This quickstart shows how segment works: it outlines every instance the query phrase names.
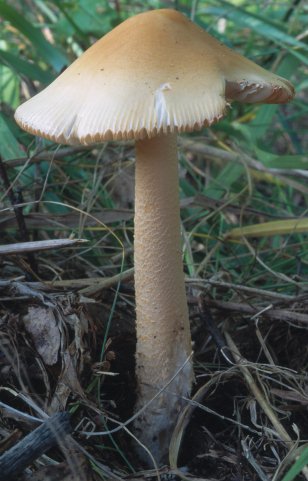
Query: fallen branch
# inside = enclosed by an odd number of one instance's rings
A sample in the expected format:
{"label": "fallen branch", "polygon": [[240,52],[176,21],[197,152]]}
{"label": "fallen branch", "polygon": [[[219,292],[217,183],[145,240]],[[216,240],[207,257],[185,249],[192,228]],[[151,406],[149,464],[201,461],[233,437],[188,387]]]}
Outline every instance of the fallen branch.
{"label": "fallen branch", "polygon": [[39,457],[51,448],[62,442],[67,434],[72,433],[72,427],[70,423],[70,415],[66,412],[59,413],[49,418],[41,425],[25,437],[12,448],[5,452],[0,458],[0,481],[5,481],[16,478],[23,470],[31,464]]}

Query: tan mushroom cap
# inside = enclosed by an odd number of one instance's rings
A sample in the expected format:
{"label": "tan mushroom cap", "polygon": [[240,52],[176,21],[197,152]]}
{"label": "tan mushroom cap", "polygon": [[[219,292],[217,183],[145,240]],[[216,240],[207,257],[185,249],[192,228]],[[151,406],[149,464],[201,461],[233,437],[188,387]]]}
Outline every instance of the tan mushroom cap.
{"label": "tan mushroom cap", "polygon": [[125,21],[93,45],[48,87],[18,108],[15,115],[17,123],[28,132],[65,144],[89,144],[106,140],[139,139],[155,136],[160,133],[191,131],[213,123],[222,117],[229,102],[233,100],[252,103],[285,103],[294,96],[293,86],[288,81],[265,70],[231,50],[212,37],[181,14],[173,10],[163,9],[140,14]]}

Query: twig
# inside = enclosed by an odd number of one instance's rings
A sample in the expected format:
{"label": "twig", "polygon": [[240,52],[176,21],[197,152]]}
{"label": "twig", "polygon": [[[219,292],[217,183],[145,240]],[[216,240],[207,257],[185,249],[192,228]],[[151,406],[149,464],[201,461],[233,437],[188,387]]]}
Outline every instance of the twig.
{"label": "twig", "polygon": [[79,146],[77,147],[67,147],[59,148],[55,151],[51,150],[43,150],[34,154],[30,156],[7,160],[4,164],[8,167],[16,167],[21,166],[28,162],[30,165],[34,163],[39,162],[42,160],[49,160],[60,159],[69,155],[73,155],[80,152],[89,150],[88,151],[93,149],[93,146],[89,147],[90,146]]}
{"label": "twig", "polygon": [[17,243],[5,245],[0,245],[0,255],[16,255],[24,253],[35,252],[41,250],[48,250],[57,248],[70,247],[77,244],[77,245],[82,244],[88,242],[88,240],[82,239],[51,239],[49,240]]}
{"label": "twig", "polygon": [[204,289],[208,287],[208,285],[217,287],[229,290],[240,291],[245,292],[262,298],[267,298],[291,302],[299,301],[304,296],[293,296],[279,293],[262,289],[249,287],[248,286],[210,279],[187,278],[184,282],[195,285],[197,287]]}
{"label": "twig", "polygon": [[226,347],[226,343],[224,339],[222,334],[216,325],[213,319],[207,303],[204,299],[199,299],[199,314],[202,321],[207,331],[209,331],[219,350],[221,354]]}
{"label": "twig", "polygon": [[[28,241],[30,240],[23,214],[22,207],[18,207],[16,204],[22,203],[22,199],[18,199],[12,189],[6,170],[5,165],[0,156],[0,175],[2,179],[8,197],[13,207],[17,223],[19,229],[20,235],[22,241]],[[33,273],[37,273],[37,266],[35,258],[32,253],[28,253],[28,259],[30,267]]]}
{"label": "twig", "polygon": [[76,287],[87,286],[80,290],[79,293],[86,296],[93,296],[97,294],[102,290],[109,288],[115,285],[120,281],[126,281],[132,278],[134,273],[134,269],[132,268],[123,272],[107,278],[80,279],[63,281],[56,281],[51,284],[57,287]]}
{"label": "twig", "polygon": [[71,289],[80,289],[79,292],[81,294],[90,296],[96,294],[102,290],[109,288],[117,284],[119,280],[124,281],[130,280],[134,274],[134,267],[113,276],[104,278],[95,277],[93,278],[87,278],[64,280],[49,281],[44,283],[51,287]]}
{"label": "twig", "polygon": [[[264,311],[262,307],[262,317],[270,318],[270,319],[283,321],[290,322],[299,322],[304,324],[308,324],[308,314],[304,314],[283,309],[276,309],[272,308],[268,310]],[[240,312],[252,316],[257,315],[261,309],[247,304],[213,300],[211,299],[207,299],[207,304],[212,307],[223,310]]]}
{"label": "twig", "polygon": [[184,150],[188,150],[197,153],[205,155],[211,158],[218,159],[228,162],[235,162],[243,164],[243,161],[251,168],[257,171],[271,174],[275,176],[279,176],[281,180],[285,180],[283,176],[284,175],[292,176],[300,178],[308,178],[308,171],[303,169],[291,169],[269,168],[266,167],[259,161],[242,152],[231,152],[211,146],[207,145],[201,141],[197,141],[186,138],[180,138],[180,145]]}
{"label": "twig", "polygon": [[[58,214],[33,212],[24,216],[26,223],[29,228],[38,229],[44,228],[46,226],[50,226],[54,228],[74,229],[80,223],[80,213]],[[133,216],[133,212],[128,209],[101,209],[100,211],[92,212],[92,217],[85,215],[84,223],[84,227],[89,227],[97,225],[97,222],[106,224],[121,221],[130,220]],[[3,229],[13,227],[15,227],[15,222],[11,214],[11,208],[6,208],[1,210],[0,211],[0,228]],[[29,205],[25,203],[23,206]],[[33,202],[32,205],[37,204]]]}
{"label": "twig", "polygon": [[63,441],[65,436],[73,431],[70,422],[70,416],[68,412],[56,414],[43,423],[43,424],[26,436],[12,448],[3,454],[0,458],[0,481],[5,481],[11,479],[16,479],[16,476],[22,472],[26,467],[33,463],[36,459],[58,443]]}
{"label": "twig", "polygon": [[[54,304],[51,298],[46,293],[42,294],[37,286],[41,284],[35,283],[24,283],[26,282],[0,280],[0,293],[2,289],[3,290],[7,291],[9,295],[6,300],[11,300],[16,303],[17,296],[19,298],[35,300],[35,301],[48,307],[54,307]],[[2,302],[5,298],[1,297]]]}

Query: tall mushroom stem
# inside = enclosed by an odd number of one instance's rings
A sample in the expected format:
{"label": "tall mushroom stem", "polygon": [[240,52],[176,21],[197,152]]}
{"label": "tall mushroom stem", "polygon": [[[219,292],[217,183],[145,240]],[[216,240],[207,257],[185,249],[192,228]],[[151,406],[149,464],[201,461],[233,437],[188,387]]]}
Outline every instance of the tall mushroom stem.
{"label": "tall mushroom stem", "polygon": [[[180,227],[179,188],[178,175],[177,134],[168,134],[136,142],[135,233],[134,247],[135,253],[135,278],[137,325],[136,367],[138,387],[137,411],[155,396],[159,390],[166,386],[178,370],[185,364],[172,383],[168,385],[161,395],[153,401],[135,422],[136,433],[141,441],[147,446],[158,463],[166,461],[171,434],[183,402],[182,397],[190,394],[193,377],[192,362],[185,363],[191,352],[191,340],[183,270]],[[143,451],[143,459],[148,456]]]}

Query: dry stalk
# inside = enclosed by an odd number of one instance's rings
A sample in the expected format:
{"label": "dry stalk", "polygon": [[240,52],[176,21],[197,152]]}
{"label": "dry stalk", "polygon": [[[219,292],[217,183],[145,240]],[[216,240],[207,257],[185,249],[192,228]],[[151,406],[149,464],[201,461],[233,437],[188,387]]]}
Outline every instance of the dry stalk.
{"label": "dry stalk", "polygon": [[300,300],[300,296],[293,296],[263,289],[250,287],[249,286],[222,281],[215,279],[206,279],[190,278],[186,278],[186,282],[197,287],[201,289],[205,289],[210,286],[218,287],[227,290],[231,289],[235,291],[239,291],[256,296],[260,297],[261,299],[265,298],[269,298],[277,300],[284,301],[292,302]]}
{"label": "dry stalk", "polygon": [[[254,396],[259,405],[272,424],[277,433],[281,440],[285,442],[289,448],[289,452],[290,452],[297,448],[297,444],[289,435],[280,422],[272,408],[263,395],[261,390],[255,381],[249,370],[248,365],[248,361],[244,358],[242,356],[231,336],[229,332],[225,332],[224,334],[227,343],[231,351],[235,361],[244,377],[246,383],[249,389]],[[308,480],[308,468],[302,468],[302,473],[306,480]]]}
{"label": "dry stalk", "polygon": [[284,309],[276,309],[271,306],[271,308],[266,310],[262,308],[254,307],[248,304],[239,303],[222,301],[218,301],[210,299],[207,299],[208,306],[223,310],[230,312],[238,312],[252,316],[259,314],[262,309],[262,316],[271,319],[279,321],[292,322],[297,323],[308,324],[308,314],[301,313],[288,310]]}
{"label": "dry stalk", "polygon": [[86,296],[93,296],[103,290],[114,286],[120,281],[126,281],[132,278],[135,270],[131,268],[127,270],[113,276],[104,278],[86,278],[82,279],[62,280],[55,281],[46,283],[55,287],[61,287],[70,289],[79,288],[79,294]]}
{"label": "dry stalk", "polygon": [[308,175],[307,171],[303,169],[297,169],[269,168],[265,166],[259,161],[243,152],[228,151],[208,145],[204,142],[189,139],[184,137],[180,139],[180,145],[184,151],[187,151],[203,155],[209,158],[221,160],[225,162],[235,162],[243,164],[244,163],[251,169],[273,175],[283,181],[289,182],[288,177],[283,177],[291,175],[298,178],[306,178]]}

